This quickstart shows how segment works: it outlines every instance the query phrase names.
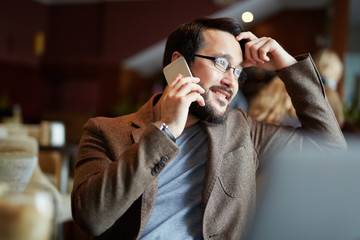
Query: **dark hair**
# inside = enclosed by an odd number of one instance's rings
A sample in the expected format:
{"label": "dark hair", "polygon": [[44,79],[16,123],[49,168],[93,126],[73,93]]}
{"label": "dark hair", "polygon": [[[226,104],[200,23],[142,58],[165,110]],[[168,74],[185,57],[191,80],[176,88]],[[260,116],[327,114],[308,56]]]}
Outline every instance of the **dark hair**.
{"label": "dark hair", "polygon": [[[215,29],[228,32],[235,36],[236,36],[243,31],[239,23],[230,18],[204,18],[196,19],[192,21],[181,25],[173,32],[169,36],[166,43],[163,61],[163,68],[171,62],[172,54],[176,51],[180,52],[184,57],[190,66],[194,63],[195,53],[201,49],[204,44],[203,37],[203,31],[207,29]],[[245,42],[240,41],[240,44],[244,55],[244,50]]]}

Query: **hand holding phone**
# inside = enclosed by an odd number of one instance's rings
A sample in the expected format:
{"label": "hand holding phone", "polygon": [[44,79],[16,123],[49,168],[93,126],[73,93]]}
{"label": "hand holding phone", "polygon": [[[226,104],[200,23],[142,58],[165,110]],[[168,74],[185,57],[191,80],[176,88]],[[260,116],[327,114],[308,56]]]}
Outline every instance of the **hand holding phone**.
{"label": "hand holding phone", "polygon": [[[189,67],[186,62],[185,58],[182,56],[163,68],[163,72],[165,76],[166,80],[169,85],[175,80],[178,74],[182,75],[184,81],[178,81],[176,84],[166,87],[159,101],[155,106],[155,112],[158,112],[159,120],[167,124],[170,131],[174,136],[176,138],[181,135],[186,125],[190,106],[194,102],[198,102],[200,106],[204,106],[205,102],[202,95],[206,91],[199,85],[200,79],[196,77],[193,77]],[[179,99],[183,99],[180,102]]]}
{"label": "hand holding phone", "polygon": [[184,57],[182,56],[180,57],[163,68],[163,72],[165,76],[167,83],[170,84],[175,78],[178,74],[180,74],[184,77],[192,77],[192,74],[190,69]]}

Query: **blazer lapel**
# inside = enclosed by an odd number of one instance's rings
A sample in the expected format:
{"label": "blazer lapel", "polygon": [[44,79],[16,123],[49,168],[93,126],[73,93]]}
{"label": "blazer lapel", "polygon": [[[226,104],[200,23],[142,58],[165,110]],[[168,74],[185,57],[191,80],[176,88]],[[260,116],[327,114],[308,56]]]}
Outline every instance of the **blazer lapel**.
{"label": "blazer lapel", "polygon": [[132,133],[132,137],[135,143],[138,142],[139,142],[139,140],[144,130],[144,128],[141,128],[139,125],[137,128],[133,129]]}
{"label": "blazer lapel", "polygon": [[204,179],[203,192],[202,198],[203,206],[205,207],[207,203],[218,175],[219,170],[223,159],[225,142],[226,136],[226,124],[213,124],[211,125],[205,125],[205,129],[208,133],[208,159]]}

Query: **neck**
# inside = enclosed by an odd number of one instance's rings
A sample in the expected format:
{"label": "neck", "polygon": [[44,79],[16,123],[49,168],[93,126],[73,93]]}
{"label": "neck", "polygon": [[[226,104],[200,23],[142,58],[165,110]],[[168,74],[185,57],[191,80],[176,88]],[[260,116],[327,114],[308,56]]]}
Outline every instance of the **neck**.
{"label": "neck", "polygon": [[199,120],[198,118],[189,113],[188,116],[187,121],[185,125],[185,128],[190,127],[197,123]]}

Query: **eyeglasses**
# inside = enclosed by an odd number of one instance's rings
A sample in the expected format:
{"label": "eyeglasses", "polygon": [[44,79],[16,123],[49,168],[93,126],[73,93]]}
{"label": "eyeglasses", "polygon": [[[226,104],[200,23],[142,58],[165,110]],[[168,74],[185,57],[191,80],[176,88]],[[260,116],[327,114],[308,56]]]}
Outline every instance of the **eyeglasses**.
{"label": "eyeglasses", "polygon": [[[224,58],[220,58],[207,56],[196,54],[194,54],[194,56],[199,57],[210,60],[214,61],[214,65],[216,69],[220,70],[220,71],[225,73],[229,71],[230,69],[234,69],[233,70],[234,79],[239,81],[240,82],[244,82],[246,78],[246,74],[243,70],[243,68],[235,68],[230,65],[229,61],[228,61]],[[243,67],[243,64],[241,64],[241,67]]]}

